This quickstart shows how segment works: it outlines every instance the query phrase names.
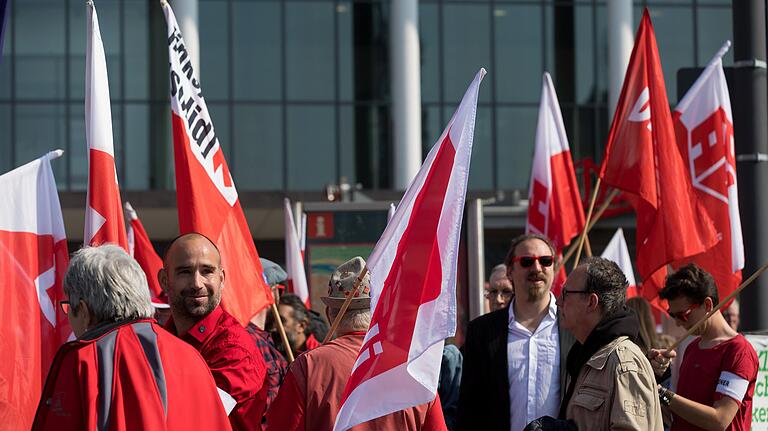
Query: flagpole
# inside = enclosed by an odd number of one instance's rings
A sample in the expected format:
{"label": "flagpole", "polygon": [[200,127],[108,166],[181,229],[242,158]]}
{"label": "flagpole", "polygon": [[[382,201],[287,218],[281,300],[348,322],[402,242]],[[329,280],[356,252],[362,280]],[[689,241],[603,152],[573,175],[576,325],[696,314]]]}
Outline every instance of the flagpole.
{"label": "flagpole", "polygon": [[584,229],[580,237],[577,249],[575,258],[574,267],[578,266],[583,246],[586,239],[589,225],[592,218],[592,214],[594,209],[595,202],[601,185],[602,178],[598,177],[593,193],[588,211],[587,217]]}
{"label": "flagpole", "polygon": [[56,159],[60,157],[64,154],[64,150],[60,149],[49,151],[45,156],[49,161],[52,160]]}
{"label": "flagpole", "polygon": [[[594,214],[587,228],[588,232],[591,231],[607,209],[612,201],[620,194],[620,189],[612,189],[612,191]],[[555,273],[559,272],[560,267],[564,266],[567,262],[572,257],[576,250],[578,243],[574,243],[568,250],[555,269]]]}
{"label": "flagpole", "polygon": [[691,335],[705,322],[715,313],[721,309],[727,303],[749,285],[767,269],[768,269],[768,262],[766,262],[749,278],[741,284],[741,285],[718,304],[701,320],[692,327],[670,347],[665,352],[669,352],[677,348],[687,337]]}
{"label": "flagpole", "polygon": [[365,276],[368,272],[368,267],[364,266],[359,276],[356,278],[354,286],[351,294],[345,298],[345,300],[339,312],[335,318],[323,342],[325,344],[330,341],[338,327],[342,318],[346,312],[350,304],[352,299],[357,296],[360,286]]}
{"label": "flagpole", "polygon": [[270,307],[272,311],[275,322],[277,323],[278,331],[279,332],[288,357],[287,358],[289,363],[292,363],[294,361],[294,357],[291,346],[288,339],[280,316],[278,310],[277,305],[278,299],[276,299],[273,290],[273,302]]}

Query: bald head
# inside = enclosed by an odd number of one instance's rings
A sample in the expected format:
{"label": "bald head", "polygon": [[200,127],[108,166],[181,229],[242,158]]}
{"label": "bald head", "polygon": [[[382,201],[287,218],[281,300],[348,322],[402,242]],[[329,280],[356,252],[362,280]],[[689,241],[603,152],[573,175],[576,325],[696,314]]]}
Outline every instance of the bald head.
{"label": "bald head", "polygon": [[192,249],[196,249],[200,247],[207,247],[212,248],[219,261],[219,266],[221,262],[220,253],[216,244],[205,235],[195,232],[191,232],[181,235],[180,235],[173,239],[166,250],[163,260],[164,266],[168,265],[169,258],[173,257],[176,253],[185,253]]}

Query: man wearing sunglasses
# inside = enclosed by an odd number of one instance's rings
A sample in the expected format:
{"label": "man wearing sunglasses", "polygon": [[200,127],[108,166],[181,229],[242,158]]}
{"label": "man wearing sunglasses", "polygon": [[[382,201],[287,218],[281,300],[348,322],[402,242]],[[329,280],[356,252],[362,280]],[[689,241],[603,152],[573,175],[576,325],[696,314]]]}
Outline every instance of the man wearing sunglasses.
{"label": "man wearing sunglasses", "polygon": [[[659,395],[662,402],[674,415],[672,426],[672,431],[708,429],[729,430],[747,430],[751,429],[752,403],[758,369],[758,357],[750,343],[730,326],[721,313],[717,311],[697,329],[694,338],[686,348],[683,356],[675,392],[661,388]],[[668,276],[660,297],[667,300],[669,305],[669,315],[675,319],[677,324],[688,330],[702,320],[719,302],[718,292],[713,277],[693,263]]]}
{"label": "man wearing sunglasses", "polygon": [[77,339],[60,347],[50,368],[32,430],[106,430],[231,429],[212,376],[205,362],[195,350],[163,329],[152,319],[153,311],[146,277],[139,264],[120,247],[113,245],[83,248],[73,255],[64,279],[64,290],[69,300],[61,303]]}
{"label": "man wearing sunglasses", "polygon": [[561,383],[565,369],[565,355],[574,341],[572,336],[560,328],[555,298],[550,291],[554,277],[554,249],[548,238],[535,234],[525,234],[513,239],[506,259],[507,275],[515,294],[507,306],[473,320],[468,327],[465,344],[458,417],[458,429],[519,430],[535,418],[546,415],[556,416],[561,400]]}

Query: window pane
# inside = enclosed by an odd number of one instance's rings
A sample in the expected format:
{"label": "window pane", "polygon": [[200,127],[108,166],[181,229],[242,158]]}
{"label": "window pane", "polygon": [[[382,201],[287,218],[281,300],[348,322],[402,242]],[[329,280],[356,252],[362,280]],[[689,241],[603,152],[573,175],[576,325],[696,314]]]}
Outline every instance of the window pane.
{"label": "window pane", "polygon": [[336,166],[334,122],[334,112],[332,106],[289,106],[287,110],[288,179],[288,190],[322,190],[325,185],[336,181]]}
{"label": "window pane", "polygon": [[11,159],[12,150],[11,145],[11,105],[6,103],[0,103],[0,175],[14,168],[14,160]]}
{"label": "window pane", "polygon": [[229,168],[233,173],[236,168],[232,155],[233,147],[232,135],[230,129],[230,108],[228,104],[222,103],[207,103],[208,108],[217,138],[222,149]]}
{"label": "window pane", "polygon": [[11,93],[11,68],[13,64],[11,56],[11,52],[13,33],[13,21],[8,17],[5,22],[6,27],[3,36],[2,46],[0,48],[2,55],[0,58],[0,100],[9,100]]}
{"label": "window pane", "polygon": [[681,68],[694,66],[694,54],[692,12],[691,8],[656,7],[650,11],[653,23],[666,85],[667,95],[670,102],[675,101],[677,92],[677,71]]}
{"label": "window pane", "polygon": [[533,157],[535,133],[538,113],[538,109],[534,107],[499,107],[497,111],[497,137],[498,141],[496,162],[498,171],[499,183],[498,188],[507,190],[512,189],[520,190],[523,196],[527,195],[531,164]]}
{"label": "window pane", "polygon": [[540,95],[540,87],[536,84],[541,82],[543,60],[542,21],[542,11],[540,6],[508,6],[496,5],[494,11],[494,19],[496,43],[495,48],[497,60],[495,78],[497,97],[499,101],[508,102],[537,102]]}
{"label": "window pane", "polygon": [[329,2],[291,2],[285,4],[286,14],[286,60],[287,96],[289,100],[332,100],[334,96],[334,38],[333,22],[334,4]]}
{"label": "window pane", "polygon": [[437,5],[431,4],[422,4],[419,8],[419,21],[421,69],[421,96],[423,102],[439,102],[439,76],[439,38]]}
{"label": "window pane", "polygon": [[352,4],[348,2],[339,2],[336,8],[336,14],[338,22],[339,44],[337,48],[339,55],[339,90],[340,100],[345,101],[350,101],[354,99],[354,45]]}
{"label": "window pane", "polygon": [[441,108],[437,105],[427,105],[422,108],[422,158],[425,158],[428,153],[441,135],[445,126],[440,118]]}
{"label": "window pane", "polygon": [[149,28],[149,10],[150,4],[142,0],[125,0],[125,25],[124,29],[125,45],[125,98],[132,100],[145,100],[149,98],[149,59],[150,55]]}
{"label": "window pane", "polygon": [[239,190],[281,190],[283,179],[283,154],[282,109],[280,105],[260,106],[247,105],[234,107],[234,134],[235,154],[237,169],[232,172]]}
{"label": "window pane", "polygon": [[221,1],[199,1],[199,20],[200,70],[196,72],[203,90],[203,94],[207,101],[218,100],[224,100],[228,99],[230,78],[229,73],[229,47],[228,32],[230,28],[228,17],[227,2]]}
{"label": "window pane", "polygon": [[[19,166],[39,157],[57,148],[65,148],[64,104],[17,104],[16,109],[16,139],[14,143],[16,154],[16,165]],[[66,165],[62,158],[60,162],[51,163],[60,188],[65,184],[62,180],[66,177]]]}
{"label": "window pane", "polygon": [[355,126],[354,107],[350,106],[341,106],[339,110],[339,118],[340,160],[340,176],[346,177],[349,183],[356,184],[357,180],[356,171],[356,164],[355,160],[356,155]]}
{"label": "window pane", "polygon": [[594,32],[593,8],[590,6],[577,6],[574,11],[575,17],[575,67],[576,76],[574,77],[576,94],[576,100],[580,103],[595,103],[597,99],[594,77]]}
{"label": "window pane", "polygon": [[[15,12],[16,56],[13,62],[16,68],[16,96],[21,99],[63,99],[65,92],[65,7],[66,3],[59,0],[14,1]],[[86,4],[80,3],[83,8]]]}
{"label": "window pane", "polygon": [[262,2],[256,3],[236,1],[233,4],[233,39],[234,99],[239,100],[279,100],[281,96],[282,77],[280,44],[281,34],[280,4],[276,2]]}
{"label": "window pane", "polygon": [[127,175],[122,180],[121,184],[125,189],[132,190],[140,190],[149,188],[150,165],[149,150],[150,135],[149,128],[149,120],[150,116],[148,104],[125,104],[125,124],[126,144],[124,154]]}
{"label": "window pane", "polygon": [[[720,48],[726,40],[733,40],[732,23],[732,12],[730,8],[699,8],[697,17],[698,21],[698,56],[699,66],[705,67]],[[733,64],[733,47],[723,56],[723,63],[725,66]]]}
{"label": "window pane", "polygon": [[[482,67],[490,68],[490,39],[489,6],[485,5],[465,5],[451,4],[444,6],[443,19],[443,26],[444,56],[443,60],[444,80],[444,102],[448,104],[458,104],[478,70]],[[480,87],[480,95],[483,100],[490,100],[490,85],[486,83]]]}
{"label": "window pane", "polygon": [[[84,105],[81,103],[69,103],[69,147],[64,156],[67,157],[70,165],[70,184],[69,191],[75,191],[86,190],[87,186],[88,172],[88,145],[86,139],[84,118]],[[64,183],[60,183],[59,186],[61,189]]]}

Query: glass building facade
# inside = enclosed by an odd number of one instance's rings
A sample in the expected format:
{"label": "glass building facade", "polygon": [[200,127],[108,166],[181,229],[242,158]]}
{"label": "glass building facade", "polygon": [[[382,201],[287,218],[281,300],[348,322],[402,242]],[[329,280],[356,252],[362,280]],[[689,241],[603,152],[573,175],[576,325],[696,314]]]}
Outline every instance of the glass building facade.
{"label": "glass building facade", "polygon": [[[343,177],[368,189],[389,189],[392,185],[392,139],[389,58],[389,0],[198,0],[201,86],[239,191],[317,191]],[[501,0],[420,0],[419,7],[423,141],[424,155],[437,139],[478,68],[488,69],[480,94],[470,185],[472,191],[527,190],[543,71],[550,71],[555,82],[575,159],[600,159],[609,124],[607,109],[607,2],[594,0],[549,1]],[[11,14],[5,36],[0,73],[0,173],[56,148],[66,149],[64,160],[53,164],[59,187],[65,191],[84,191],[87,178],[84,108],[86,6],[82,0],[10,0]],[[121,186],[127,190],[159,190],[173,188],[168,172],[171,146],[166,27],[158,0],[95,0],[108,62],[116,159]],[[634,21],[637,26],[645,6],[649,7],[655,29],[671,105],[676,104],[677,69],[705,65],[726,39],[732,39],[731,4],[726,0],[635,1]],[[732,64],[732,53],[725,57],[726,66]]]}

